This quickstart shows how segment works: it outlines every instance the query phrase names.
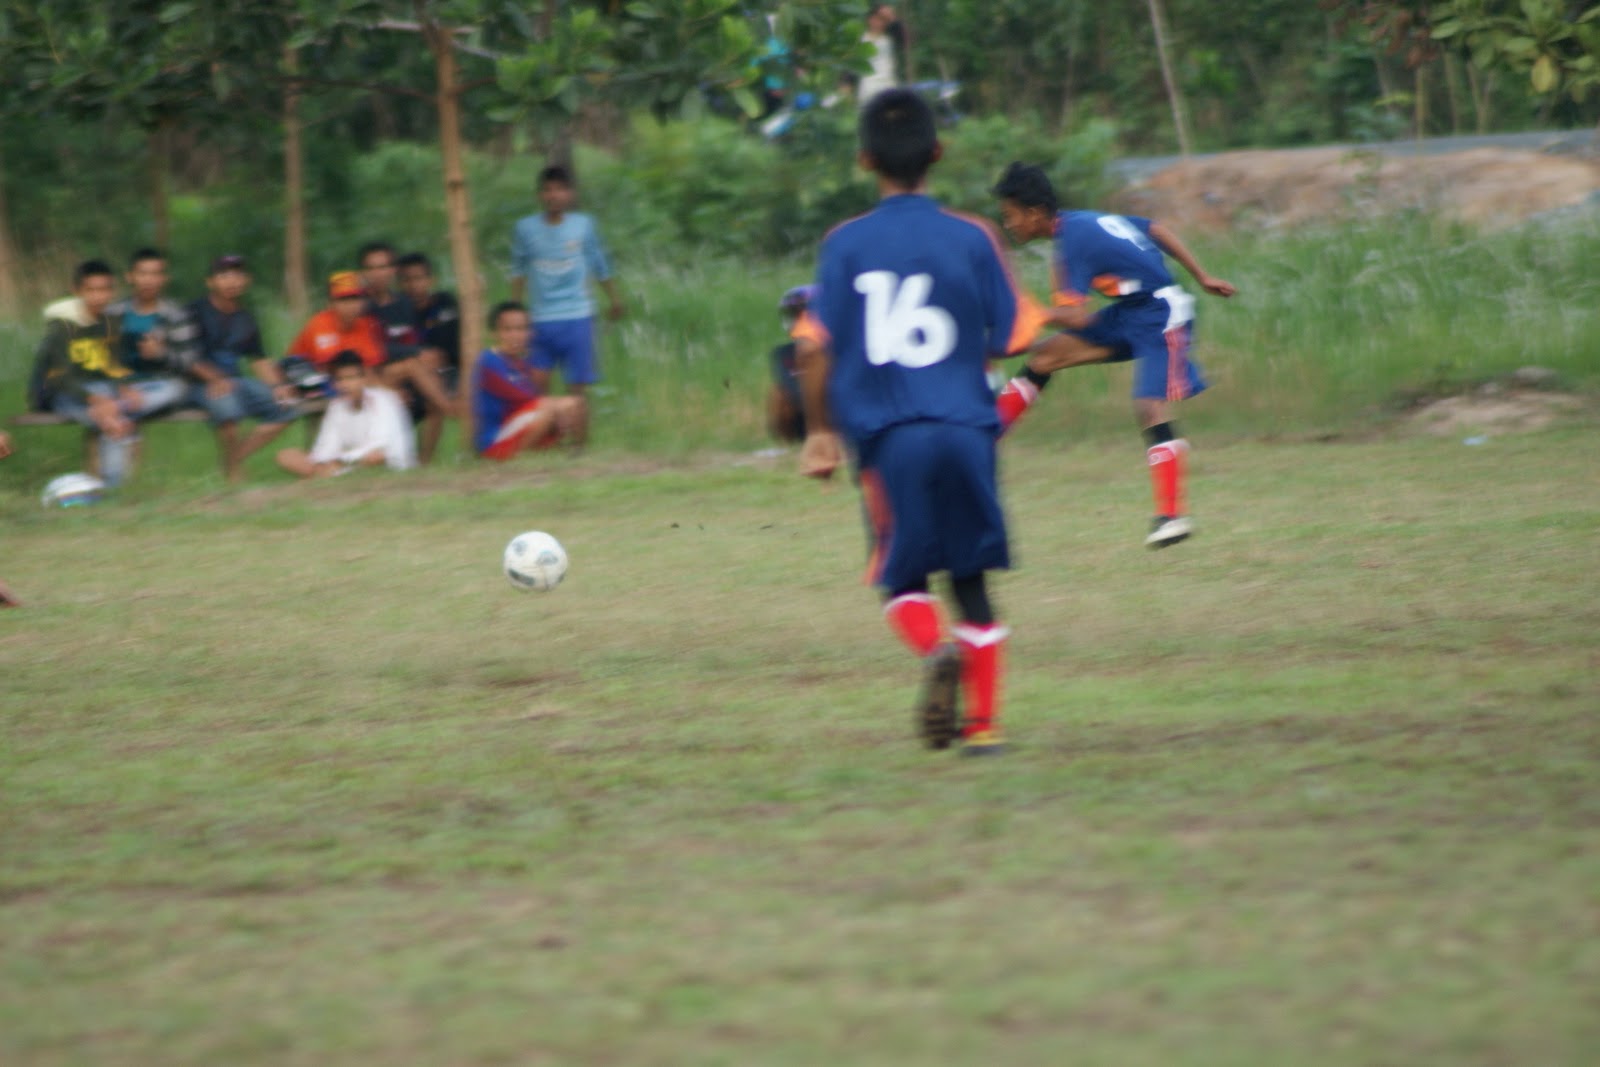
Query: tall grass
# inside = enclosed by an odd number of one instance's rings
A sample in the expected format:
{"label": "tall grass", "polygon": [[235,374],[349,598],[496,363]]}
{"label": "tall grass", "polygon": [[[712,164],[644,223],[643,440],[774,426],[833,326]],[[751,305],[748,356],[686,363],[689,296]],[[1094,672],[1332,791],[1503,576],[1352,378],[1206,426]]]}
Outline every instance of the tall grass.
{"label": "tall grass", "polygon": [[[1600,389],[1600,222],[1591,214],[1492,235],[1442,227],[1424,218],[1401,218],[1319,234],[1194,240],[1204,263],[1241,288],[1233,301],[1201,298],[1198,355],[1214,387],[1183,412],[1192,433],[1231,436],[1308,436],[1367,429],[1391,413],[1400,397],[1455,390],[1532,363],[1555,370],[1570,389]],[[807,259],[754,260],[630,258],[622,251],[619,273],[632,314],[603,332],[604,384],[595,392],[597,448],[675,455],[702,448],[753,449],[764,445],[763,402],[769,374],[766,353],[783,339],[774,305],[784,288],[808,280],[813,266]],[[1063,374],[1019,432],[1066,442],[1127,431],[1127,367],[1086,367]],[[159,487],[215,481],[213,445],[196,426],[154,428],[145,480]],[[75,467],[80,445],[75,432],[28,431],[26,461],[0,465],[0,485],[36,484],[41,474]],[[19,411],[38,322],[0,323],[0,417]],[[280,352],[296,326],[269,293],[259,304],[268,346]],[[1045,260],[1036,246],[1017,255],[1023,279],[1038,293],[1046,286]],[[257,477],[271,470],[264,456]]]}

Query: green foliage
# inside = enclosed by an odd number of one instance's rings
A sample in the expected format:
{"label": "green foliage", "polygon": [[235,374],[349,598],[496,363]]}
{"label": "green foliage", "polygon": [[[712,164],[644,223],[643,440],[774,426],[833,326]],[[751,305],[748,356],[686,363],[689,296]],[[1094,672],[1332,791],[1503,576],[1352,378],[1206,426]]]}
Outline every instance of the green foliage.
{"label": "green foliage", "polygon": [[1583,103],[1591,91],[1600,89],[1600,4],[1585,8],[1568,0],[1452,0],[1439,4],[1434,14],[1432,37],[1465,50],[1477,65],[1484,68],[1505,67],[1526,75],[1531,91],[1545,97],[1565,92],[1574,102]]}

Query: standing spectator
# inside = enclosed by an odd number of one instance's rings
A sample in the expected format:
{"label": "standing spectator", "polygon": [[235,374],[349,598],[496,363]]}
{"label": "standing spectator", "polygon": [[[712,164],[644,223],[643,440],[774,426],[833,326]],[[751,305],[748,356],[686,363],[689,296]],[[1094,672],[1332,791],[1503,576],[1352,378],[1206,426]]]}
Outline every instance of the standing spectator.
{"label": "standing spectator", "polygon": [[410,420],[400,397],[387,389],[369,385],[363,362],[359,354],[348,350],[339,352],[329,363],[336,396],[328,406],[312,450],[284,449],[275,457],[282,468],[305,479],[343,474],[356,468],[386,465],[393,470],[407,470],[416,465]]}
{"label": "standing spectator", "polygon": [[865,107],[875,95],[898,85],[895,37],[891,31],[898,23],[891,4],[876,4],[869,12],[862,40],[873,47],[869,73],[861,78],[857,95],[858,106]]}
{"label": "standing spectator", "polygon": [[482,353],[475,366],[472,399],[476,416],[475,452],[487,458],[506,460],[520,452],[549,446],[570,429],[579,414],[581,401],[574,397],[550,397],[542,395],[534,380],[534,372],[527,359],[532,331],[527,311],[514,301],[495,306],[489,324],[496,343]]}
{"label": "standing spectator", "polygon": [[[422,252],[411,252],[398,259],[399,286],[420,336],[423,361],[437,369],[442,389],[448,397],[458,397],[460,362],[460,320],[458,303],[451,293],[436,289],[431,262]],[[423,422],[420,432],[420,450],[425,462],[434,455],[443,421]]]}
{"label": "standing spectator", "polygon": [[571,174],[561,166],[548,166],[540,173],[538,193],[543,213],[525,217],[515,225],[512,236],[512,300],[519,302],[527,295],[536,332],[532,356],[533,380],[541,395],[548,395],[551,371],[560,366],[567,392],[581,401],[571,443],[580,447],[586,441],[588,414],[585,397],[588,386],[599,380],[590,280],[597,281],[608,296],[612,320],[623,318],[624,309],[608,260],[591,216],[572,210],[577,198]]}
{"label": "standing spectator", "polygon": [[84,424],[97,434],[96,456],[99,477],[109,488],[119,485],[131,472],[136,435],[134,420],[155,413],[163,391],[134,383],[131,371],[119,360],[121,320],[107,312],[115,296],[115,278],[111,267],[100,259],[82,262],[74,272],[74,296],[54,302],[45,309],[46,331],[38,349],[32,405]]}
{"label": "standing spectator", "polygon": [[[21,607],[21,602],[4,582],[0,580],[0,608]],[[10,435],[5,431],[0,429],[0,460],[8,457],[12,451]]]}
{"label": "standing spectator", "polygon": [[142,248],[131,254],[126,280],[132,295],[112,303],[107,313],[121,319],[120,361],[132,372],[132,380],[147,392],[152,413],[184,402],[189,393],[187,375],[195,360],[197,331],[185,308],[164,294],[169,281],[168,263],[164,254],[154,248]]}
{"label": "standing spectator", "polygon": [[[207,295],[189,305],[189,315],[197,330],[197,355],[190,372],[198,381],[191,399],[206,410],[216,430],[225,475],[230,482],[241,479],[244,460],[277,437],[296,416],[293,404],[297,396],[272,361],[266,358],[257,319],[241,302],[252,280],[243,257],[225,254],[211,262],[206,281]],[[242,442],[238,435],[238,423],[246,418],[257,419],[257,424]]]}

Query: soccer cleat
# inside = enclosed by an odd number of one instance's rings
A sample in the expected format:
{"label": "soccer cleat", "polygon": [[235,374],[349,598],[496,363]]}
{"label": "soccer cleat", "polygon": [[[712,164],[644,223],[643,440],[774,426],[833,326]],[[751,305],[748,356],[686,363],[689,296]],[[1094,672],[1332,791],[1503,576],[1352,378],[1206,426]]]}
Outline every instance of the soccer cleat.
{"label": "soccer cleat", "polygon": [[1192,520],[1187,516],[1158,516],[1153,520],[1151,531],[1145,540],[1145,546],[1154,549],[1158,549],[1179,543],[1192,535],[1194,531]]}
{"label": "soccer cleat", "polygon": [[959,714],[957,704],[961,667],[960,653],[954,645],[946,644],[937,648],[927,657],[924,684],[918,707],[918,725],[920,734],[929,748],[939,750],[947,748],[960,734]]}
{"label": "soccer cleat", "polygon": [[1004,753],[1006,749],[1006,743],[997,729],[975,731],[963,739],[962,752],[963,756],[975,757],[997,755]]}

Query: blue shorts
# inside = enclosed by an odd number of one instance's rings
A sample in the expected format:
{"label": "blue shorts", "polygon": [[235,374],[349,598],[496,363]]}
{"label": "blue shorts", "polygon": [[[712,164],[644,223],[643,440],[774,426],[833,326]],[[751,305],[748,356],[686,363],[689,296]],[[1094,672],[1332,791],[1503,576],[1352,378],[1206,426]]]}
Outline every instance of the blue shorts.
{"label": "blue shorts", "polygon": [[272,388],[259,379],[251,377],[235,377],[228,379],[234,387],[226,396],[216,398],[210,397],[205,383],[196,384],[192,389],[191,402],[203,408],[214,425],[235,423],[249,416],[267,424],[289,423],[296,418],[295,410],[278,402],[274,396]]}
{"label": "blue shorts", "polygon": [[895,425],[861,444],[860,476],[871,547],[867,580],[891,593],[924,586],[928,575],[944,570],[959,579],[1010,566],[1006,527],[998,492],[995,431],[932,420]]}
{"label": "blue shorts", "polygon": [[559,367],[564,381],[569,385],[588,385],[599,381],[595,347],[594,318],[535,322],[531,364],[536,369],[548,372]]}
{"label": "blue shorts", "polygon": [[1162,295],[1167,289],[1146,297],[1122,299],[1100,310],[1087,328],[1069,332],[1087,342],[1113,350],[1109,362],[1135,361],[1132,394],[1135,398],[1177,401],[1199,394],[1208,386],[1189,354],[1193,338],[1192,297],[1176,287],[1170,297]]}

